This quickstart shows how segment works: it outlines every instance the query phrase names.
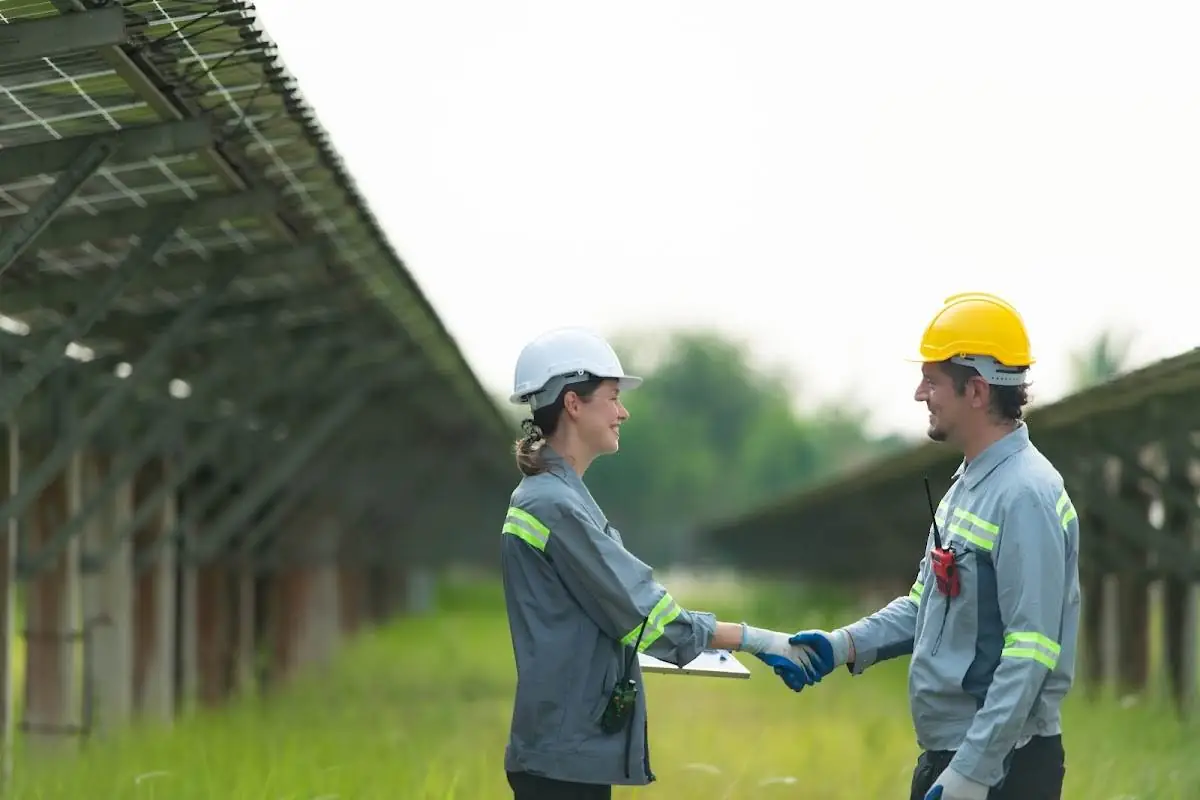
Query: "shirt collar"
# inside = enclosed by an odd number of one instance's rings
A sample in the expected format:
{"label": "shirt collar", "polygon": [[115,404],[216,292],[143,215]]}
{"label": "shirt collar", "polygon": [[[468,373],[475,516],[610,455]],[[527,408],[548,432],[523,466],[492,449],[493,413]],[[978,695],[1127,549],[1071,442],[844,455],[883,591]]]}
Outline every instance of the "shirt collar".
{"label": "shirt collar", "polygon": [[965,479],[969,488],[973,489],[1003,462],[1029,445],[1029,436],[1027,424],[1020,420],[1015,429],[987,447],[969,464],[964,460],[958,467],[953,476],[956,480],[961,477]]}

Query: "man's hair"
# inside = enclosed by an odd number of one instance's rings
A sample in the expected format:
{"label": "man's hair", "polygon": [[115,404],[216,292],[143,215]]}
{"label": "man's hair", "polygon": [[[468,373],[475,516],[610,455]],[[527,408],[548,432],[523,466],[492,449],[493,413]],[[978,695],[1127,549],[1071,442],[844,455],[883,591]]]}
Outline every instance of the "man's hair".
{"label": "man's hair", "polygon": [[[1014,386],[989,385],[989,413],[1002,421],[1013,422],[1023,419],[1023,407],[1029,403],[1029,383]],[[965,392],[966,385],[971,378],[981,377],[976,368],[944,360],[939,365],[943,372],[951,378],[957,395],[962,396]]]}

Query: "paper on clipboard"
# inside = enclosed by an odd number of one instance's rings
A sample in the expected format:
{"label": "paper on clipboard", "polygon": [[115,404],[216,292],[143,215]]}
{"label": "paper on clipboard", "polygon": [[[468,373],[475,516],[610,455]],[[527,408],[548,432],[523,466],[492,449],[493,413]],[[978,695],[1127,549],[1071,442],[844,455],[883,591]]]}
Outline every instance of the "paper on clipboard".
{"label": "paper on clipboard", "polygon": [[704,650],[696,659],[681,667],[660,660],[642,653],[637,654],[642,671],[648,673],[693,675],[722,678],[731,678],[746,679],[750,677],[750,671],[736,659],[732,652],[725,650]]}

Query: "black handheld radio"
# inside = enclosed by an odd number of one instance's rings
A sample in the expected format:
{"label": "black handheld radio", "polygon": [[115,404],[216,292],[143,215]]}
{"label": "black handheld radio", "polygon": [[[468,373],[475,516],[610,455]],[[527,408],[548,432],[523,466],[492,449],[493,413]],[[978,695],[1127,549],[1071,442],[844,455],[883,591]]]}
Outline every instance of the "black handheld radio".
{"label": "black handheld radio", "polygon": [[630,654],[626,660],[623,673],[614,686],[600,721],[600,727],[606,734],[613,734],[622,730],[630,723],[638,692],[638,686],[631,676],[633,661],[636,657],[645,628],[648,623],[648,616],[640,627],[637,639]]}
{"label": "black handheld radio", "polygon": [[923,478],[932,520],[934,543],[934,548],[930,554],[931,565],[935,578],[938,591],[949,599],[958,596],[960,589],[960,582],[954,550],[944,547],[936,519],[936,514],[928,477]]}

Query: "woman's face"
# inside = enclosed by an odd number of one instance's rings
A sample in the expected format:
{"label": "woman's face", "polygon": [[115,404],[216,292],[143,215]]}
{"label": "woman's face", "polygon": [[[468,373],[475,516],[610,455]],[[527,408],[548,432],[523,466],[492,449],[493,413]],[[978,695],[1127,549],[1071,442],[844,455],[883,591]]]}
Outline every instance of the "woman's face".
{"label": "woman's face", "polygon": [[619,448],[619,426],[629,418],[629,413],[621,402],[619,389],[616,380],[605,380],[589,398],[585,399],[570,393],[565,404],[577,428],[579,439],[596,454],[609,454],[617,452]]}

